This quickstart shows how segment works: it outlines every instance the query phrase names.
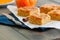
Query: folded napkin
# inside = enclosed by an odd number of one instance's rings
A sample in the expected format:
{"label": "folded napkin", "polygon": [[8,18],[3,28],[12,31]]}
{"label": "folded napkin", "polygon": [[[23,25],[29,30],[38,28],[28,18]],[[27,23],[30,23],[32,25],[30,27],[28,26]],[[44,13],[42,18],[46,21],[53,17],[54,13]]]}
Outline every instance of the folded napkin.
{"label": "folded napkin", "polygon": [[[0,24],[2,24],[11,26],[15,26],[17,24],[15,24],[6,17],[2,15],[0,15]],[[19,21],[17,17],[16,17],[11,13],[12,14],[8,14],[14,17],[17,21]],[[23,24],[24,25],[18,25],[21,27],[28,28],[28,26],[27,26]],[[48,28],[39,28],[37,29],[42,29],[43,31]]]}
{"label": "folded napkin", "polygon": [[[3,24],[10,25],[14,25],[14,23],[12,23],[12,22],[7,19],[9,18],[4,17],[6,16],[0,15],[0,25],[2,23]],[[10,15],[14,16],[11,14],[10,14]]]}

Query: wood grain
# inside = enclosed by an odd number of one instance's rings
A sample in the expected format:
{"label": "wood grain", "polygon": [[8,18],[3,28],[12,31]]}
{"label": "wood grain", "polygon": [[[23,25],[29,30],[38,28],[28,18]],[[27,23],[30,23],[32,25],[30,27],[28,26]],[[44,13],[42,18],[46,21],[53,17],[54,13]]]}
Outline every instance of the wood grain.
{"label": "wood grain", "polygon": [[8,26],[6,26],[0,25],[0,40],[29,40],[23,36],[19,33],[17,32],[12,28]]}
{"label": "wood grain", "polygon": [[[24,36],[28,37],[28,39],[30,39],[30,40],[52,40],[52,39],[60,38],[60,30],[57,30],[57,29],[51,29],[51,30],[48,30],[44,32],[33,31],[33,30],[20,29],[16,31],[20,32],[21,34],[23,34]],[[16,29],[15,29],[16,30]]]}

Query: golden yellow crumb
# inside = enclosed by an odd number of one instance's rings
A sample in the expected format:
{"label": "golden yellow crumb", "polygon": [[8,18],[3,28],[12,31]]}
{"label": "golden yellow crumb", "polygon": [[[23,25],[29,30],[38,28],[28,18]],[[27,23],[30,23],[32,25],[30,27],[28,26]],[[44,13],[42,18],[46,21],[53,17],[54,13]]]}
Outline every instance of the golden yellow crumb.
{"label": "golden yellow crumb", "polygon": [[51,19],[49,15],[47,14],[41,13],[40,15],[37,14],[33,14],[29,16],[29,23],[40,25],[42,25],[48,23]]}
{"label": "golden yellow crumb", "polygon": [[37,13],[38,12],[38,8],[36,7],[20,7],[18,10],[17,16],[18,15],[19,16],[23,16],[24,17],[28,16],[32,13]]}
{"label": "golden yellow crumb", "polygon": [[50,15],[52,20],[60,20],[60,10],[53,10],[47,13]]}

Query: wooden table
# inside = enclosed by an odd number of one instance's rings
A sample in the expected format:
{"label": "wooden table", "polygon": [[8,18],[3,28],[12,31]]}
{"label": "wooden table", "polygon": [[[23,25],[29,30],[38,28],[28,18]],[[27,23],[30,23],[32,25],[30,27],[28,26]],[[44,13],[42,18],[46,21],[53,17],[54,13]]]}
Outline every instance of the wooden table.
{"label": "wooden table", "polygon": [[[55,29],[51,29],[47,31],[43,32],[30,30],[29,29],[19,28],[9,26],[3,25],[0,24],[0,40],[52,40],[53,39],[60,38],[60,30]],[[4,12],[9,13],[11,12],[6,8],[0,8],[0,13]]]}

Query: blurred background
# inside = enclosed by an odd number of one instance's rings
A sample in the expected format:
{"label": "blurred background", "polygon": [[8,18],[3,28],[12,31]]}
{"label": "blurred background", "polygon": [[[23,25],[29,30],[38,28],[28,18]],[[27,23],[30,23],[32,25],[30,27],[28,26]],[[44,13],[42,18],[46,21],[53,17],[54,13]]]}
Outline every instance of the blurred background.
{"label": "blurred background", "polygon": [[60,0],[37,0],[37,4],[35,5],[39,6],[45,4],[49,4],[53,3],[59,5],[60,4]]}

